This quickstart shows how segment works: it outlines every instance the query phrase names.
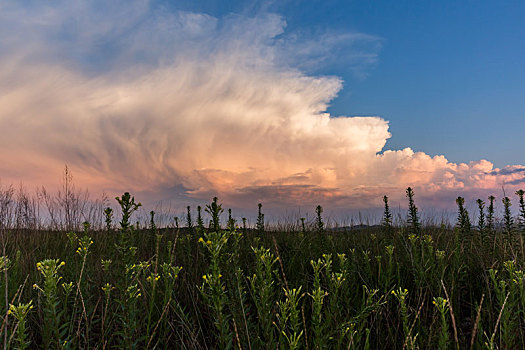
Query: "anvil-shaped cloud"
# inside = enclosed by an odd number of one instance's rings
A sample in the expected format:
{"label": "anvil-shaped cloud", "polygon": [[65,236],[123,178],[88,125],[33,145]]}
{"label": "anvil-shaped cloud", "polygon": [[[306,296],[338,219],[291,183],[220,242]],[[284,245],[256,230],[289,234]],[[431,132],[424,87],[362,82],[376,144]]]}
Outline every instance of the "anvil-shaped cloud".
{"label": "anvil-shaped cloud", "polygon": [[358,33],[340,33],[306,40],[287,34],[285,21],[280,15],[264,13],[253,16],[233,15],[217,18],[204,14],[169,10],[146,1],[104,2],[67,1],[41,2],[30,6],[7,0],[0,5],[0,78],[0,176],[4,181],[52,185],[66,162],[73,169],[77,182],[96,190],[150,192],[151,199],[169,197],[169,188],[182,187],[186,197],[203,198],[218,195],[229,205],[237,206],[262,201],[276,206],[303,203],[330,203],[344,207],[369,207],[378,205],[383,194],[402,196],[407,185],[419,188],[435,206],[443,199],[467,193],[484,195],[500,188],[503,183],[519,185],[524,182],[521,165],[495,170],[490,162],[483,160],[455,165],[442,156],[433,157],[407,148],[395,151],[383,149],[389,136],[388,122],[380,117],[332,116],[326,113],[328,104],[342,88],[341,79],[305,73],[305,67],[330,54],[330,48],[343,42],[350,47],[349,63],[359,72],[375,61],[381,39]]}

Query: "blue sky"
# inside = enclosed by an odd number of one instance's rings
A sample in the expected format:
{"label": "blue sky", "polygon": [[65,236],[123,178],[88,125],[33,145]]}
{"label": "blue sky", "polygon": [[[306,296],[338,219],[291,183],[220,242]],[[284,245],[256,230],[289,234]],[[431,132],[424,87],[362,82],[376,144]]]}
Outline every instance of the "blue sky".
{"label": "blue sky", "polygon": [[357,32],[372,35],[382,39],[376,63],[366,69],[366,76],[357,76],[353,70],[346,67],[344,54],[314,68],[314,73],[341,76],[346,84],[329,109],[334,115],[378,115],[390,121],[391,138],[386,147],[395,149],[407,146],[433,155],[444,154],[450,161],[463,162],[485,158],[490,160],[497,166],[525,163],[522,138],[525,125],[525,5],[522,1],[360,1],[313,0],[303,1],[248,2],[244,1],[180,1],[177,6],[182,9],[208,13],[214,16],[222,16],[232,13],[245,13],[253,15],[264,10],[283,14],[287,24],[286,32],[312,33],[327,32]]}

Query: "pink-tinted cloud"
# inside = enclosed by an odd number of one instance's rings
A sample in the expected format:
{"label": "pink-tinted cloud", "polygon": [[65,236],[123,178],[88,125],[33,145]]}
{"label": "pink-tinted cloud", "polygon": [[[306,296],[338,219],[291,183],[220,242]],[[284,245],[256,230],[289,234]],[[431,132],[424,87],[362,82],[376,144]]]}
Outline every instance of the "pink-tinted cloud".
{"label": "pink-tinted cloud", "polygon": [[[43,15],[8,1],[0,10],[0,29],[10,28],[11,36],[2,42],[6,49],[0,51],[0,156],[0,176],[3,181],[50,185],[55,183],[65,162],[72,168],[77,182],[94,190],[148,192],[153,200],[175,187],[184,188],[186,197],[207,199],[217,194],[229,205],[243,206],[259,201],[280,205],[320,203],[357,208],[379,206],[382,193],[401,199],[406,187],[411,185],[422,192],[427,201],[439,206],[439,199],[462,195],[482,195],[500,189],[503,184],[513,188],[523,184],[525,173],[520,165],[495,170],[491,162],[483,160],[462,164],[451,163],[443,156],[432,156],[406,148],[402,150],[383,150],[390,133],[387,121],[379,117],[332,116],[326,113],[327,105],[343,87],[339,78],[307,75],[297,68],[292,59],[294,45],[307,57],[320,44],[286,39],[286,22],[279,16],[267,13],[254,17],[233,16],[220,20],[204,14],[180,12],[167,14],[153,10],[147,1],[132,1],[124,14],[104,2],[105,11],[97,11],[79,1],[66,2],[40,9]],[[356,57],[364,57],[355,68],[373,62],[380,39],[358,33],[351,36],[362,47],[370,44],[369,52],[356,50]],[[97,47],[120,43],[111,53],[101,54]],[[62,29],[70,26],[75,29],[66,41]]]}

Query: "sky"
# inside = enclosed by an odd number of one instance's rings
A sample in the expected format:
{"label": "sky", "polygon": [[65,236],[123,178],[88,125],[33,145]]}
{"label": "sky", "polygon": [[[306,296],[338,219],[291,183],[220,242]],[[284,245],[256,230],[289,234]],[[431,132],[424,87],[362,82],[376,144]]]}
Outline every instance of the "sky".
{"label": "sky", "polygon": [[383,194],[389,196],[394,204],[404,202],[404,189],[412,185],[421,204],[427,208],[448,208],[459,195],[471,201],[493,194],[500,197],[525,186],[525,157],[522,134],[525,126],[525,40],[525,3],[516,1],[455,2],[295,0],[273,1],[185,1],[135,0],[95,1],[59,0],[53,1],[3,0],[0,5],[0,178],[2,185],[23,183],[28,189],[38,186],[57,187],[65,164],[72,170],[75,183],[95,193],[118,194],[129,190],[144,202],[173,201],[181,205],[205,202],[216,195],[231,208],[255,208],[258,201],[273,209],[321,205],[346,211],[380,207]]}

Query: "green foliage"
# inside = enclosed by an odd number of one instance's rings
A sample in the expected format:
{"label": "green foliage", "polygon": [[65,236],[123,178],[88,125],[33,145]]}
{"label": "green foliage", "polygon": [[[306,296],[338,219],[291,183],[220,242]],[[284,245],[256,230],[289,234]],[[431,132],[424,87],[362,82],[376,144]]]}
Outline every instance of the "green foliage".
{"label": "green foliage", "polygon": [[211,204],[206,205],[205,211],[211,216],[212,220],[212,224],[211,228],[216,232],[220,232],[220,216],[224,209],[223,209],[221,204],[218,204],[218,198],[214,197]]}
{"label": "green foliage", "polygon": [[253,274],[249,279],[250,285],[250,291],[255,304],[255,308],[257,313],[258,322],[258,326],[261,336],[261,345],[265,344],[270,348],[275,348],[276,342],[273,324],[273,315],[275,314],[276,296],[276,285],[275,278],[277,275],[277,270],[275,266],[277,259],[271,251],[263,247],[255,248],[251,247],[255,256],[255,270]]}
{"label": "green foliage", "polygon": [[242,219],[242,223],[243,233],[246,234],[247,232],[247,220],[244,216]]}
{"label": "green foliage", "polygon": [[12,303],[9,308],[9,314],[14,316],[17,321],[16,330],[16,335],[17,349],[26,349],[30,346],[31,342],[29,338],[27,326],[27,317],[29,313],[33,308],[32,301],[27,302],[29,303],[19,303],[15,307]]}
{"label": "green foliage", "polygon": [[489,201],[489,205],[487,215],[487,224],[486,228],[488,233],[493,233],[494,229],[495,215],[495,209],[494,205],[495,197],[491,195],[491,196],[488,197]]}
{"label": "green foliage", "polygon": [[503,217],[504,221],[504,231],[507,237],[507,239],[509,239],[512,233],[514,225],[514,220],[510,209],[511,205],[511,202],[509,197],[505,197],[501,200],[504,206],[504,213]]}
{"label": "green foliage", "polygon": [[232,333],[230,327],[230,321],[231,317],[227,310],[228,300],[228,296],[225,292],[225,286],[223,277],[221,270],[225,262],[223,252],[227,245],[230,236],[230,232],[217,230],[205,234],[204,239],[201,237],[199,240],[209,253],[210,257],[210,264],[208,272],[202,276],[203,281],[200,290],[204,298],[212,310],[214,320],[214,324],[217,331],[219,348],[224,349],[232,348]]}
{"label": "green foliage", "polygon": [[477,199],[476,202],[478,205],[479,212],[478,217],[478,228],[479,232],[483,235],[485,232],[485,213],[484,209],[485,207],[485,203],[483,200],[479,199]]}
{"label": "green foliage", "polygon": [[441,297],[433,297],[433,303],[436,307],[440,315],[441,323],[441,328],[440,332],[438,345],[438,349],[449,349],[449,326],[447,316],[449,310],[448,305],[448,300]]}
{"label": "green foliage", "polygon": [[232,214],[232,210],[230,209],[228,209],[228,224],[227,226],[229,230],[235,230],[235,224],[236,222],[234,218],[233,220]]}
{"label": "green foliage", "polygon": [[316,226],[317,232],[321,233],[324,232],[324,223],[322,217],[323,209],[321,205],[318,205],[316,208]]}
{"label": "green foliage", "polygon": [[409,203],[408,204],[408,218],[407,222],[410,227],[411,227],[412,233],[416,235],[420,235],[421,233],[421,226],[419,221],[418,210],[418,209],[415,204],[414,199],[414,193],[412,188],[408,187],[406,191],[406,195],[408,199]]}
{"label": "green foliage", "polygon": [[262,212],[262,203],[258,203],[258,214],[256,224],[256,229],[259,233],[263,233],[265,230],[264,214]]}
{"label": "green foliage", "polygon": [[524,199],[525,191],[521,190],[517,190],[519,191],[516,191],[516,194],[519,198],[519,207],[518,224],[519,230],[523,233],[525,233],[525,201]]}
{"label": "green foliage", "polygon": [[111,231],[112,227],[113,215],[113,209],[109,207],[108,207],[104,209],[104,213],[105,219],[106,229],[108,232]]}
{"label": "green foliage", "polygon": [[131,215],[143,204],[135,202],[135,198],[130,196],[129,192],[125,192],[120,198],[118,197],[115,198],[121,207],[122,213],[122,218],[120,223],[122,231],[127,231],[131,225],[130,221]]}
{"label": "green foliage", "polygon": [[155,221],[155,213],[154,211],[150,211],[150,225],[149,227],[152,233],[156,233],[157,231],[157,227]]}
{"label": "green foliage", "polygon": [[202,208],[203,207],[199,206],[197,208],[197,226],[198,230],[202,232],[204,229],[204,224],[201,213]]}
{"label": "green foliage", "polygon": [[191,213],[191,207],[189,206],[187,206],[186,223],[186,227],[191,230],[193,227],[193,223]]}
{"label": "green foliage", "polygon": [[58,259],[46,259],[37,263],[37,269],[43,277],[43,283],[42,287],[35,284],[34,288],[40,291],[44,298],[43,309],[43,343],[46,348],[54,347],[56,348],[62,345],[62,335],[60,329],[61,324],[60,301],[58,294],[58,284],[62,278],[57,272],[66,264]]}
{"label": "green foliage", "polygon": [[388,197],[385,195],[384,197],[383,195],[384,209],[382,223],[383,226],[386,231],[389,232],[391,231],[393,222],[393,217],[389,207],[388,201]]}
{"label": "green foliage", "polygon": [[312,265],[314,278],[313,289],[309,295],[312,299],[312,321],[313,347],[316,349],[320,349],[325,348],[328,342],[325,331],[326,324],[323,318],[323,306],[324,300],[328,293],[321,288],[320,272],[326,265],[320,258],[316,263],[311,259],[310,264]]}
{"label": "green foliage", "polygon": [[[354,228],[350,233],[325,228],[321,236],[316,229],[308,230],[303,219],[300,231],[296,221],[288,230],[272,231],[268,225],[265,235],[247,228],[244,219],[242,234],[229,223],[227,229],[215,229],[213,215],[219,217],[222,207],[216,200],[206,207],[212,216],[210,231],[202,227],[193,232],[189,227],[157,227],[151,214],[150,225],[141,230],[131,224],[131,214],[139,207],[132,197],[123,196],[121,209],[128,210],[127,220],[117,234],[102,221],[96,230],[85,223],[83,232],[58,232],[53,230],[0,232],[6,244],[5,256],[0,258],[0,270],[8,277],[0,282],[8,301],[1,301],[4,311],[10,310],[2,330],[6,336],[6,348],[29,348],[41,344],[43,348],[95,348],[160,349],[173,348],[204,349],[215,348],[328,349],[523,348],[525,339],[525,288],[525,264],[515,245],[499,244],[508,238],[515,243],[522,235],[515,229],[508,233],[505,227],[493,226],[490,231],[495,243],[481,246],[480,235],[466,235],[459,244],[455,237],[468,225],[464,199],[458,198],[458,226],[455,231],[444,226],[424,226],[417,235],[413,227],[377,226]],[[485,227],[488,233],[488,209]]]}
{"label": "green foliage", "polygon": [[399,302],[400,312],[402,321],[404,338],[404,347],[408,345],[408,348],[413,349],[417,347],[416,342],[418,334],[412,337],[412,331],[410,325],[410,317],[408,307],[407,305],[408,291],[407,289],[402,289],[400,286],[397,290],[393,290],[392,293]]}
{"label": "green foliage", "polygon": [[464,206],[464,199],[463,197],[459,197],[456,199],[456,203],[458,207],[458,211],[457,226],[461,234],[462,238],[470,234],[471,229],[471,225],[469,215],[467,211]]}
{"label": "green foliage", "polygon": [[301,328],[300,310],[299,308],[300,302],[304,295],[301,291],[302,286],[298,288],[288,289],[283,289],[285,298],[277,303],[278,311],[276,316],[277,318],[277,323],[276,325],[280,333],[280,344],[286,344],[285,348],[290,349],[296,349],[300,347],[300,342],[304,332]]}

